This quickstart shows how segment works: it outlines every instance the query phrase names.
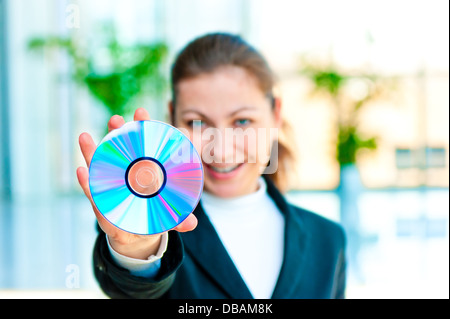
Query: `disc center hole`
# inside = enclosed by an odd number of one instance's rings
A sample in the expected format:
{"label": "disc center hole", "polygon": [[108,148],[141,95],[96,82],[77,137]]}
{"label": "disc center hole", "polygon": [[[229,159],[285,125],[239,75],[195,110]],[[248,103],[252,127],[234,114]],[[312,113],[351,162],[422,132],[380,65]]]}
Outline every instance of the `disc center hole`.
{"label": "disc center hole", "polygon": [[164,175],[159,165],[154,162],[150,160],[143,160],[135,163],[130,169],[128,175],[128,183],[133,190],[137,193],[144,196],[148,196],[158,192],[162,185],[164,181]]}

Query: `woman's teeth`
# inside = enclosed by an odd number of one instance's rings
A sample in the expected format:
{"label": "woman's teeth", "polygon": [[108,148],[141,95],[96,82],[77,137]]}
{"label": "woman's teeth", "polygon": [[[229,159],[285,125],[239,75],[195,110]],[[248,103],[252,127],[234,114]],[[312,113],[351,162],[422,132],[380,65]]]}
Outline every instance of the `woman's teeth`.
{"label": "woman's teeth", "polygon": [[220,167],[208,166],[214,171],[220,173],[228,173],[232,171],[238,167],[240,165],[234,165],[236,166],[224,167]]}

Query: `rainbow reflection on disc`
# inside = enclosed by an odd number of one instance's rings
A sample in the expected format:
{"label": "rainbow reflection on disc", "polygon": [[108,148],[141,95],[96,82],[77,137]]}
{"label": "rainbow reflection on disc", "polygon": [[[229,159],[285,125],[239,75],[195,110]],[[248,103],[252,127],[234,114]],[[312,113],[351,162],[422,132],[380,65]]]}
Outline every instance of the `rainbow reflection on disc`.
{"label": "rainbow reflection on disc", "polygon": [[165,123],[157,121],[136,121],[128,123],[106,135],[97,148],[90,163],[89,174],[89,182],[92,198],[97,208],[106,219],[119,228],[131,233],[146,235],[159,233],[170,230],[182,222],[196,207],[200,199],[203,188],[203,170],[200,157],[189,139],[177,129]]}

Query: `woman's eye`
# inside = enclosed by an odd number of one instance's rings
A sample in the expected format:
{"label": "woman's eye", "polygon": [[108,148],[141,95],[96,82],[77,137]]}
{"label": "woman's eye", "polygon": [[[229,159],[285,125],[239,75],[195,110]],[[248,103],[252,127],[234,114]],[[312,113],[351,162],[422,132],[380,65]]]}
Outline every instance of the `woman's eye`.
{"label": "woman's eye", "polygon": [[250,124],[250,120],[248,119],[239,119],[235,121],[235,125],[240,126],[245,126],[249,124]]}
{"label": "woman's eye", "polygon": [[191,120],[193,121],[189,121],[188,124],[189,126],[194,127],[200,127],[204,125],[204,122],[200,120]]}

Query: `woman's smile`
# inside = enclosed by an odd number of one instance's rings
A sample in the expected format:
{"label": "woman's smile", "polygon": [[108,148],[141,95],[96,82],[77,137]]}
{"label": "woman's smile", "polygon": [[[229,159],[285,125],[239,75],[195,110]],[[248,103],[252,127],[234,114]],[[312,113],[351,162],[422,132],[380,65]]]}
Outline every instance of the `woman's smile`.
{"label": "woman's smile", "polygon": [[204,166],[206,169],[206,173],[210,175],[213,178],[220,180],[224,180],[233,178],[237,175],[238,175],[241,169],[245,164],[243,163],[232,165],[223,166],[219,166],[212,164],[205,164],[204,162]]}

